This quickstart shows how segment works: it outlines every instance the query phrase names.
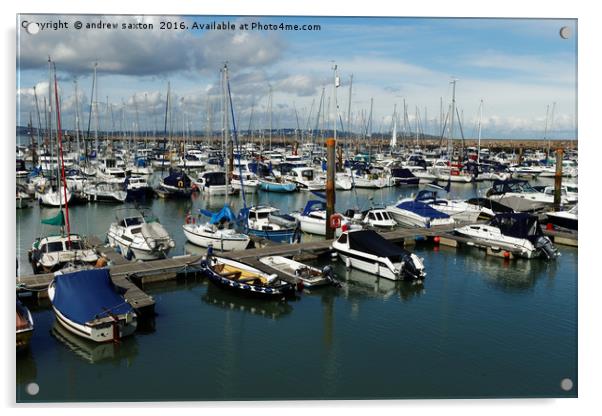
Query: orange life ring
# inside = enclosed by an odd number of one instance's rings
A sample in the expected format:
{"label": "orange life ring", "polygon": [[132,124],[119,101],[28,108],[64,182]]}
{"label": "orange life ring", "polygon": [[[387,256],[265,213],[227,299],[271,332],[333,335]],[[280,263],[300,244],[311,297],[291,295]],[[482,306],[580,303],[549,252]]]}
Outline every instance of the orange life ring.
{"label": "orange life ring", "polygon": [[188,214],[185,219],[186,224],[194,224],[195,222],[195,220],[193,216],[189,214]]}
{"label": "orange life ring", "polygon": [[336,229],[341,227],[341,223],[342,217],[340,214],[332,214],[330,218],[330,228],[335,229]]}

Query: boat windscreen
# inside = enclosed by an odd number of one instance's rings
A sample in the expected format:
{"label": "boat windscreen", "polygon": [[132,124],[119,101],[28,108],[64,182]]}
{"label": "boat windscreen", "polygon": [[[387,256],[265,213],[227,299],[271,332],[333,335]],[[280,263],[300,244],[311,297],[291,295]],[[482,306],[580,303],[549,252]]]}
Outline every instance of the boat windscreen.
{"label": "boat windscreen", "polygon": [[349,241],[349,247],[353,250],[355,250],[381,257],[387,257],[393,262],[399,262],[404,255],[408,254],[408,251],[390,242],[372,230],[361,230],[348,233]]}
{"label": "boat windscreen", "polygon": [[519,238],[526,238],[539,236],[543,235],[539,222],[536,216],[525,213],[513,213],[511,214],[498,214],[490,221],[490,225],[497,227],[504,235]]}

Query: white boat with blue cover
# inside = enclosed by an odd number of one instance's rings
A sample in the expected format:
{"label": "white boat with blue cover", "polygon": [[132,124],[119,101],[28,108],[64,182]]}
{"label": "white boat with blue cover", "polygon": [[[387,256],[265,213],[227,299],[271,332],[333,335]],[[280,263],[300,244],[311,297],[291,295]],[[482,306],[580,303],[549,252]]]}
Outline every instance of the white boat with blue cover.
{"label": "white boat with blue cover", "polygon": [[406,227],[413,227],[428,228],[433,226],[437,226],[454,224],[454,219],[449,215],[434,208],[429,205],[422,202],[412,200],[400,202],[394,205],[387,206],[386,209],[397,223]]}
{"label": "white boat with blue cover", "polygon": [[233,228],[236,222],[236,217],[228,205],[224,205],[222,209],[216,213],[205,210],[200,210],[200,213],[210,217],[209,222],[199,222],[196,217],[189,215],[186,219],[186,224],[183,225],[183,231],[186,238],[189,242],[198,246],[205,247],[211,246],[218,250],[224,251],[243,250],[248,246],[250,239],[248,235],[240,233]]}
{"label": "white boat with blue cover", "polygon": [[92,269],[62,274],[56,274],[48,289],[48,295],[58,322],[69,331],[79,336],[95,342],[102,342],[117,341],[134,333],[137,326],[137,315],[133,308],[124,298],[111,279],[107,268],[101,269]]}
{"label": "white boat with blue cover", "polygon": [[243,225],[243,229],[246,234],[282,243],[291,243],[299,242],[301,238],[299,224],[296,218],[289,215],[279,214],[279,209],[269,206],[253,206],[251,207],[242,209],[239,214],[239,218]]}

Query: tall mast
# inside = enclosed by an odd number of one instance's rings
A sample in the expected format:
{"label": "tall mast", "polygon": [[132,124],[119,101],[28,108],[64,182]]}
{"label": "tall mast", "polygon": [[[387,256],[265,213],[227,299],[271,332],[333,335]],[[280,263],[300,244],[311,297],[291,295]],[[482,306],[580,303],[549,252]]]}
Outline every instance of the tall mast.
{"label": "tall mast", "polygon": [[481,138],[482,126],[483,106],[483,101],[481,98],[480,103],[479,119],[478,126],[478,136],[477,157],[477,163],[480,163],[480,152]]}
{"label": "tall mast", "polygon": [[75,96],[75,125],[76,143],[78,163],[79,166],[80,151],[81,153],[80,144],[80,139],[79,132],[80,128],[79,121],[79,110],[78,91],[78,87],[77,80],[74,80]]}
{"label": "tall mast", "polygon": [[351,110],[352,92],[353,74],[350,75],[350,80],[348,98],[347,119],[347,134],[345,142],[345,157],[348,158],[348,138],[350,137],[351,133]]}
{"label": "tall mast", "polygon": [[224,114],[224,119],[223,117],[224,124],[223,128],[224,134],[224,141],[226,152],[224,155],[225,161],[225,175],[226,187],[225,204],[228,204],[228,199],[229,181],[232,168],[233,161],[231,155],[233,155],[233,149],[230,142],[229,134],[229,130],[228,97],[227,98],[228,93],[227,89],[228,81],[228,72],[227,63],[225,63],[223,70],[223,79],[222,84],[224,87],[223,92]]}
{"label": "tall mast", "polygon": [[[54,88],[56,105],[57,127],[57,141],[59,148],[59,150],[61,174],[60,178],[62,179],[63,187],[63,193],[65,205],[66,216],[67,234],[67,238],[69,247],[71,242],[70,237],[70,225],[68,204],[67,191],[67,187],[65,175],[63,152],[62,141],[62,134],[60,112],[60,104],[59,100],[56,73],[56,67],[54,67]],[[57,189],[57,193],[61,194],[60,189]]]}
{"label": "tall mast", "polygon": [[272,87],[270,84],[269,89],[268,107],[269,115],[269,146],[270,152],[272,149],[272,140],[273,118],[273,106]]}
{"label": "tall mast", "polygon": [[164,170],[165,158],[166,151],[167,133],[167,124],[170,101],[170,82],[168,81],[165,112],[164,121],[164,127],[163,148],[163,154],[161,168],[162,172]]}
{"label": "tall mast", "polygon": [[97,75],[97,63],[95,63],[94,70],[94,74],[93,85],[96,87],[93,91],[93,105],[95,120],[95,151],[98,159],[99,155],[99,151],[98,134],[99,125],[98,102],[98,98]]}
{"label": "tall mast", "polygon": [[[38,101],[36,89],[35,85],[33,88],[36,108],[38,122],[37,135],[37,149],[36,149],[38,156],[40,153],[40,146],[42,145],[40,136],[42,128],[41,125],[41,120]],[[34,166],[36,165],[37,160],[33,160]]]}
{"label": "tall mast", "polygon": [[448,140],[448,156],[451,162],[452,156],[451,151],[453,151],[453,144],[452,146],[453,138],[454,119],[455,111],[455,92],[457,79],[453,79],[451,82],[453,90],[452,91],[452,101],[450,129]]}

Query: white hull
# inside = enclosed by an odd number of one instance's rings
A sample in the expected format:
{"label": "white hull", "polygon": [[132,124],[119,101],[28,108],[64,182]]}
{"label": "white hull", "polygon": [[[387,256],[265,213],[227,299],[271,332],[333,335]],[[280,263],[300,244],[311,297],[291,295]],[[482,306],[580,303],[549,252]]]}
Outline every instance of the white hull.
{"label": "white hull", "polygon": [[[62,189],[59,191],[51,191],[43,193],[36,193],[35,195],[42,205],[48,206],[57,207],[61,206],[65,204],[65,195]],[[71,199],[72,194],[68,189],[66,192],[67,201],[68,203]]]}
{"label": "white hull", "polygon": [[370,261],[366,261],[350,257],[346,255],[341,251],[338,251],[338,254],[341,259],[348,267],[353,268],[381,277],[391,280],[401,280],[401,278],[397,275],[387,268],[377,263]]}
{"label": "white hull", "polygon": [[212,233],[204,231],[201,226],[194,224],[185,224],[183,227],[183,231],[185,236],[190,243],[207,248],[210,244],[215,249],[223,251],[244,250],[248,245],[250,241],[250,237],[244,236],[247,238],[240,238],[238,233],[235,238],[224,233]]}
{"label": "white hull", "polygon": [[148,247],[137,246],[121,238],[110,232],[107,235],[108,240],[111,247],[118,247],[122,256],[126,257],[128,252],[131,250],[132,259],[136,260],[147,261],[161,259],[167,257],[171,248],[167,248],[162,251],[153,250]]}
{"label": "white hull", "polygon": [[424,217],[410,211],[400,209],[395,206],[388,206],[386,209],[397,223],[405,227],[414,228],[414,227],[425,228],[436,226],[454,224],[454,219],[452,218],[431,219],[427,217]]}

